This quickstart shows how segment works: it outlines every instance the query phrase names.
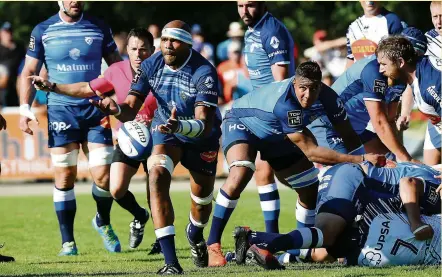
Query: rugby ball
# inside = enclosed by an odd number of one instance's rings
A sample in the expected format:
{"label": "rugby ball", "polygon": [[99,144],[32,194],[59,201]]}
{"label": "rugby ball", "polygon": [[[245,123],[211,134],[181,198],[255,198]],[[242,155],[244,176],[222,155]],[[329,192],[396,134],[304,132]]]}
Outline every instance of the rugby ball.
{"label": "rugby ball", "polygon": [[142,123],[135,121],[128,121],[123,124],[119,130],[117,137],[120,148],[125,155],[132,159],[140,161],[146,160],[149,156],[151,152],[152,148],[152,141],[150,133],[147,127]]}

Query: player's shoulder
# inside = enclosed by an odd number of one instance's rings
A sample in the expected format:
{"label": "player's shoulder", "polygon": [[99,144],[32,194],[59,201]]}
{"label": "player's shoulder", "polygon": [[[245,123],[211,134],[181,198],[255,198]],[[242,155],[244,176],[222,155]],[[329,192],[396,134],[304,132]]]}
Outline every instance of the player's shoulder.
{"label": "player's shoulder", "polygon": [[144,72],[145,70],[146,75],[149,77],[153,76],[158,71],[163,69],[165,65],[164,59],[160,50],[159,52],[155,53],[148,58],[142,62],[141,67]]}
{"label": "player's shoulder", "polygon": [[267,12],[263,17],[259,23],[258,21],[258,25],[261,33],[261,37],[266,36],[272,36],[280,34],[284,34],[288,33],[288,31],[283,23],[271,14],[271,13]]}
{"label": "player's shoulder", "polygon": [[217,71],[215,67],[205,58],[199,53],[196,51],[192,49],[192,53],[189,61],[188,64],[190,66],[193,77],[194,78],[198,78],[202,75],[210,75],[217,76]]}
{"label": "player's shoulder", "polygon": [[100,18],[85,13],[84,12],[83,17],[80,23],[85,24],[89,24],[87,23],[94,25],[104,32],[109,32],[107,31],[111,30],[108,24]]}
{"label": "player's shoulder", "polygon": [[377,77],[382,76],[379,72],[380,63],[376,60],[378,59],[374,59],[370,61],[369,61],[364,65],[362,70],[361,73],[361,78]]}
{"label": "player's shoulder", "polygon": [[41,22],[37,24],[34,28],[34,32],[36,31],[41,33],[43,32],[51,26],[61,23],[62,23],[62,21],[58,13]]}
{"label": "player's shoulder", "polygon": [[431,38],[435,38],[439,36],[438,32],[434,29],[432,29],[428,31],[425,33],[426,36]]}
{"label": "player's shoulder", "polygon": [[380,15],[385,17],[388,21],[397,22],[401,22],[401,20],[398,15],[384,8],[383,8],[380,14]]}

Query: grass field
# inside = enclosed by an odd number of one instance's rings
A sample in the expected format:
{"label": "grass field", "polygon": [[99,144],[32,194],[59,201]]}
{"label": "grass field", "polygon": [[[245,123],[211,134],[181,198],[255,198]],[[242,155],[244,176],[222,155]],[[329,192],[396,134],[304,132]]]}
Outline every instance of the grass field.
{"label": "grass field", "polygon": [[[75,234],[80,256],[74,257],[56,257],[60,247],[60,236],[51,196],[25,197],[0,197],[0,242],[6,242],[5,249],[0,250],[2,254],[15,256],[16,263],[0,264],[0,276],[152,276],[164,263],[161,255],[147,256],[150,245],[155,239],[151,222],[147,224],[144,241],[136,251],[128,251],[128,226],[132,216],[114,203],[112,214],[112,223],[122,243],[123,253],[111,254],[104,250],[101,240],[91,225],[91,220],[95,212],[95,203],[90,195],[78,195],[77,200],[77,215],[75,223]],[[325,265],[310,265],[302,264],[290,266],[285,271],[267,272],[257,267],[232,264],[220,269],[197,269],[191,262],[189,249],[184,234],[184,228],[188,221],[189,205],[189,192],[173,192],[172,196],[174,203],[176,220],[175,225],[177,233],[176,242],[179,259],[187,275],[204,276],[223,276],[227,275],[236,276],[295,276],[363,276],[441,276],[440,267],[411,266],[380,269],[376,268],[360,268],[356,267],[346,268],[335,264]],[[224,251],[233,249],[233,240],[230,234],[235,225],[249,225],[256,230],[263,230],[264,225],[257,194],[252,191],[245,191],[226,229],[223,242]],[[290,231],[295,225],[294,213],[296,193],[286,190],[281,192],[282,208],[280,226],[282,232]],[[141,204],[146,202],[142,194],[136,194]],[[204,234],[207,239],[209,227]]]}

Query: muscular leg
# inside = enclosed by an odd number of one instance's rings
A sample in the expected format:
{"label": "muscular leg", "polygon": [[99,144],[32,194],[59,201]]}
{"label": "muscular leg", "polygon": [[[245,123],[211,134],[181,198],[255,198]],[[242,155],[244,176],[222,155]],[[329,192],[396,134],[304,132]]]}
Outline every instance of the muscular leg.
{"label": "muscular leg", "polygon": [[51,155],[54,168],[54,173],[55,185],[53,193],[53,199],[62,238],[62,244],[69,242],[75,242],[73,229],[74,225],[74,220],[76,212],[76,203],[74,189],[74,184],[77,173],[77,159],[79,146],[78,143],[71,143],[61,147],[51,148]]}
{"label": "muscular leg", "polygon": [[[268,162],[261,160],[259,152],[255,161],[256,169],[255,176],[256,184],[260,198],[261,207],[264,217],[266,229],[267,232],[278,233],[279,229],[278,222],[280,210],[279,195],[278,189],[275,181],[273,169],[271,167]],[[268,205],[269,201],[271,201],[277,205]]]}
{"label": "muscular leg", "polygon": [[162,155],[167,155],[168,159],[170,159],[173,167],[178,163],[181,158],[182,152],[179,147],[170,145],[155,145],[148,162],[149,174],[149,180],[150,200],[152,216],[156,235],[159,241],[164,254],[165,260],[167,264],[173,264],[178,262],[176,255],[174,236],[175,236],[174,219],[174,213],[169,191],[170,191],[171,175],[173,168],[169,168],[163,167],[166,158]]}

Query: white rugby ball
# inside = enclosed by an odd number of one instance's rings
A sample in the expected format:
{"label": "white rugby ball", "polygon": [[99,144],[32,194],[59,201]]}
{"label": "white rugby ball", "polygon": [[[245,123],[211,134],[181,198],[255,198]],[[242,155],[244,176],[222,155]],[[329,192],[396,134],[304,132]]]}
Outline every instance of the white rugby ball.
{"label": "white rugby ball", "polygon": [[117,135],[118,141],[120,148],[125,155],[135,160],[141,161],[146,160],[149,156],[151,152],[152,148],[152,141],[150,133],[147,127],[142,123],[135,121],[128,121],[123,124],[119,130]]}

